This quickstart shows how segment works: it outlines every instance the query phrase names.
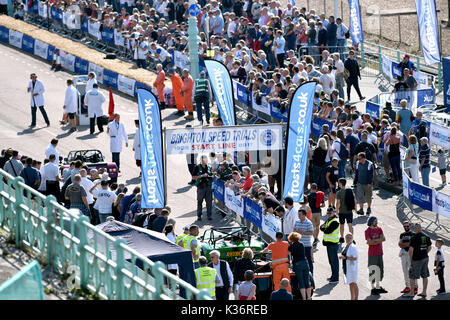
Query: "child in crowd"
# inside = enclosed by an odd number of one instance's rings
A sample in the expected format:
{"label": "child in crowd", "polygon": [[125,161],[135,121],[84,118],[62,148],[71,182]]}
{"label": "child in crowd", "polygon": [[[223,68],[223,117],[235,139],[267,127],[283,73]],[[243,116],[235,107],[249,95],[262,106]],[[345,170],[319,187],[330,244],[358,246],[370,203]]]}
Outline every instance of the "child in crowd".
{"label": "child in crowd", "polygon": [[446,176],[447,160],[445,154],[442,149],[439,149],[438,152],[438,165],[439,171],[441,178],[442,182],[441,186],[445,186],[446,184]]}
{"label": "child in crowd", "polygon": [[238,290],[237,297],[238,295],[238,300],[256,300],[255,293],[256,295],[256,286],[253,282],[254,276],[254,272],[251,270],[247,270],[244,274],[244,276],[245,282],[241,283]]}
{"label": "child in crowd", "polygon": [[440,238],[439,237],[436,241],[435,245],[437,249],[437,253],[436,251],[434,266],[435,266],[434,272],[438,277],[440,283],[440,287],[437,291],[437,294],[446,294],[444,276],[444,256],[442,248],[443,243],[445,242]]}

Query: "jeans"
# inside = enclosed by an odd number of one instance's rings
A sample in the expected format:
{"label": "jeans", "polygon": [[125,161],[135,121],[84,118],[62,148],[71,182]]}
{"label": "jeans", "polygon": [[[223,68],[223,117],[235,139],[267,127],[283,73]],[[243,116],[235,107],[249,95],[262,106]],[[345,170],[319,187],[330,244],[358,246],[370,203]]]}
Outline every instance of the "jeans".
{"label": "jeans", "polygon": [[395,181],[400,181],[402,180],[400,162],[400,155],[395,156],[389,157],[389,162],[390,162],[394,178]]}
{"label": "jeans", "polygon": [[295,263],[294,268],[295,273],[298,281],[299,289],[311,288],[310,287],[309,274],[309,270],[307,261],[305,260],[300,260]]}
{"label": "jeans", "polygon": [[429,186],[429,179],[430,171],[430,167],[426,167],[428,168],[422,168],[421,173],[422,171],[422,181],[423,185],[428,186]]}
{"label": "jeans", "polygon": [[203,118],[202,105],[205,110],[205,114],[206,120],[207,121],[209,122],[210,118],[210,108],[207,97],[202,97],[201,100],[196,101],[197,110],[197,114],[198,120],[199,121],[202,123],[203,123]]}
{"label": "jeans", "polygon": [[331,267],[332,273],[330,282],[331,281],[339,281],[339,263],[338,254],[339,244],[335,243],[337,244],[328,245],[327,248],[327,254],[329,263]]}
{"label": "jeans", "polygon": [[118,170],[120,167],[120,153],[118,152],[113,152],[112,155],[112,160],[115,164],[116,163]]}
{"label": "jeans", "polygon": [[339,170],[338,174],[338,178],[345,178],[346,174],[345,176],[345,167],[347,160],[339,160],[338,163],[338,170]]}
{"label": "jeans", "polygon": [[440,285],[440,291],[445,292],[445,288],[444,271],[445,266],[441,266],[438,271],[438,277]]}
{"label": "jeans", "polygon": [[[46,112],[44,108],[44,106],[39,106],[39,108],[47,125],[50,125],[50,123]],[[36,125],[36,116],[37,108],[35,107],[31,107],[32,115],[32,121],[31,125]]]}
{"label": "jeans", "polygon": [[103,132],[103,125],[102,118],[100,117],[96,117],[95,114],[93,118],[92,116],[90,119],[90,133],[93,134],[95,130],[95,121],[97,124],[98,130],[101,132]]}
{"label": "jeans", "polygon": [[267,53],[267,61],[269,65],[268,70],[272,70],[276,67],[276,63],[275,56],[272,52],[268,52],[270,53]]}
{"label": "jeans", "polygon": [[140,68],[146,69],[146,60],[144,59],[138,59],[136,60],[137,64],[137,67]]}
{"label": "jeans", "polygon": [[312,247],[304,247],[305,251],[305,256],[307,260],[309,266],[309,270],[313,275],[313,265],[311,253],[312,251]]}
{"label": "jeans", "polygon": [[347,92],[348,100],[350,101],[351,86],[353,86],[355,89],[360,99],[362,98],[362,94],[361,94],[359,86],[358,79],[357,77],[352,77],[354,78],[349,78],[347,81]]}
{"label": "jeans", "polygon": [[340,59],[343,61],[345,61],[344,53],[345,51],[346,39],[337,39],[338,52],[340,53]]}
{"label": "jeans", "polygon": [[[335,49],[337,42],[337,40],[335,39],[333,40],[329,40],[327,41],[328,49],[329,52],[332,53],[336,52],[336,47]],[[342,60],[343,60],[341,56],[340,58]]]}
{"label": "jeans", "polygon": [[107,217],[113,215],[110,213],[99,213],[100,223],[102,223],[106,222],[106,219]]}

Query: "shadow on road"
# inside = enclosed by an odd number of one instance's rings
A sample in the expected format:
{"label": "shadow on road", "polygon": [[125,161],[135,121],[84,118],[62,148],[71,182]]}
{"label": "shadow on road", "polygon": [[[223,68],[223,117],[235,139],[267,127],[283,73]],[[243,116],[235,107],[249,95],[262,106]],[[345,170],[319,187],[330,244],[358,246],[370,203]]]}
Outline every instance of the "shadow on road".
{"label": "shadow on road", "polygon": [[127,185],[134,184],[140,184],[141,182],[141,177],[134,177],[136,178],[129,179],[125,181],[126,186]]}
{"label": "shadow on road", "polygon": [[181,188],[178,188],[174,194],[179,194],[184,193],[188,191],[194,186],[191,185],[186,186]]}
{"label": "shadow on road", "polygon": [[101,132],[97,132],[93,134],[87,134],[83,136],[76,137],[76,139],[81,140],[86,140],[95,139],[100,133]]}
{"label": "shadow on road", "polygon": [[337,283],[331,284],[329,283],[319,288],[316,288],[314,291],[314,296],[321,296],[329,294],[330,294],[331,290],[339,284]]}
{"label": "shadow on road", "polygon": [[18,137],[19,136],[29,134],[31,134],[37,131],[46,128],[44,127],[40,127],[38,128],[34,127],[30,127],[26,129],[25,129],[20,132],[17,132]]}

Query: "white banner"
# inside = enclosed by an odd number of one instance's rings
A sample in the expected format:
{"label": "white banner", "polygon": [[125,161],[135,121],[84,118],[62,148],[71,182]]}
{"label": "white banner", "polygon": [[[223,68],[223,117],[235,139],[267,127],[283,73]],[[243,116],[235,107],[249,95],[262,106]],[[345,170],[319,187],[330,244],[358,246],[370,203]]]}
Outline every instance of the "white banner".
{"label": "white banner", "polygon": [[240,216],[243,217],[243,215],[244,205],[240,195],[239,196],[235,196],[234,191],[227,187],[226,186],[224,195],[225,203],[226,207],[235,212]]}
{"label": "white banner", "polygon": [[40,1],[38,3],[38,12],[39,16],[44,17],[42,18],[47,18],[47,6],[44,2]]}
{"label": "white banner", "polygon": [[431,87],[428,84],[428,75],[425,73],[417,71],[414,71],[413,76],[416,80],[418,83],[418,85],[417,89],[427,89]]}
{"label": "white banner", "polygon": [[447,150],[450,150],[450,128],[436,124],[431,122],[430,125],[430,136],[429,134],[431,144],[439,145],[440,146]]}
{"label": "white banner", "polygon": [[60,49],[61,67],[63,68],[70,71],[74,72],[75,70],[75,56],[68,54],[61,50]]}
{"label": "white banner", "polygon": [[274,214],[266,213],[268,214],[263,214],[262,225],[262,231],[268,235],[274,240],[276,240],[276,232],[281,232],[281,220],[273,215]]}
{"label": "white banner", "polygon": [[382,70],[383,74],[387,79],[392,80],[392,61],[387,58],[386,56],[382,55]]}
{"label": "white banner", "polygon": [[132,79],[130,79],[124,76],[119,74],[118,77],[118,90],[129,95],[134,96],[134,88],[136,80]]}
{"label": "white banner", "polygon": [[48,44],[36,39],[35,41],[34,50],[34,54],[44,59],[47,59],[48,55]]}
{"label": "white banner", "polygon": [[19,48],[21,49],[22,47],[22,42],[23,34],[20,32],[10,29],[9,30],[9,44]]}
{"label": "white banner", "polygon": [[114,29],[114,44],[118,46],[122,46],[122,48],[125,44],[125,40],[124,37],[123,37],[121,32],[116,29]]}
{"label": "white banner", "polygon": [[392,93],[383,93],[379,94],[379,99],[378,104],[384,106],[387,101],[391,102],[393,107],[400,107],[400,101],[404,99],[407,100],[407,109],[411,110],[414,114],[416,114],[417,106],[417,91],[398,91],[400,92]]}
{"label": "white banner", "polygon": [[101,23],[99,22],[93,22],[93,20],[89,20],[88,25],[88,31],[92,36],[97,38],[97,39],[101,40],[101,36],[100,27]]}
{"label": "white banner", "polygon": [[89,63],[88,71],[90,72],[94,72],[96,74],[96,78],[99,83],[103,83],[103,67],[101,67],[93,63]]}
{"label": "white banner", "polygon": [[172,154],[207,153],[213,152],[218,153],[239,151],[282,150],[282,126],[275,124],[267,125],[262,125],[222,127],[187,128],[183,129],[170,129],[166,131],[166,154]]}
{"label": "white banner", "polygon": [[450,196],[437,191],[433,188],[433,212],[434,212],[445,217],[450,219]]}
{"label": "white banner", "polygon": [[252,109],[269,115],[271,114],[270,105],[267,101],[265,97],[262,97],[261,101],[261,105],[258,105],[256,102],[255,93],[254,95],[252,91],[253,96],[252,97]]}
{"label": "white banner", "polygon": [[[403,171],[402,180],[402,184],[403,196],[406,198],[408,198],[409,192],[408,193],[409,185],[409,179],[406,173],[404,172]],[[402,163],[405,161],[401,161]]]}

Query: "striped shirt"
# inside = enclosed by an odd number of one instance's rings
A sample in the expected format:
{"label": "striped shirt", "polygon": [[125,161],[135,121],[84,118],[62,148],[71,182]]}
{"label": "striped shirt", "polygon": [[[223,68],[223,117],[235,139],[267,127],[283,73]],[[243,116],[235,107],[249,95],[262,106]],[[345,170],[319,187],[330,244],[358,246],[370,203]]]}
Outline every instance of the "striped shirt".
{"label": "striped shirt", "polygon": [[420,147],[419,158],[419,163],[422,163],[422,160],[425,159],[424,163],[422,166],[422,168],[429,168],[430,166],[430,149],[428,145],[426,145]]}
{"label": "striped shirt", "polygon": [[198,79],[196,80],[195,95],[199,95],[203,94],[205,95],[209,98],[208,80],[206,79]]}
{"label": "striped shirt", "polygon": [[[294,227],[294,231],[299,230],[301,230],[305,232],[313,232],[314,228],[312,222],[307,218],[304,219],[306,220],[302,221],[300,219],[296,221]],[[303,247],[311,247],[312,245],[312,235],[309,235],[301,234],[301,237],[299,241],[300,242],[305,246]]]}

